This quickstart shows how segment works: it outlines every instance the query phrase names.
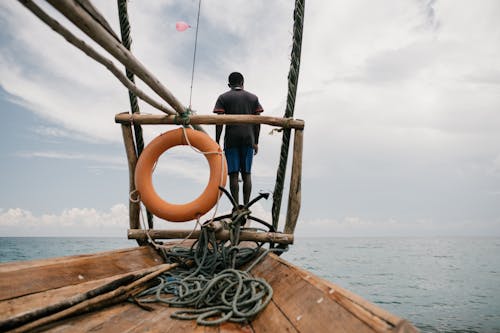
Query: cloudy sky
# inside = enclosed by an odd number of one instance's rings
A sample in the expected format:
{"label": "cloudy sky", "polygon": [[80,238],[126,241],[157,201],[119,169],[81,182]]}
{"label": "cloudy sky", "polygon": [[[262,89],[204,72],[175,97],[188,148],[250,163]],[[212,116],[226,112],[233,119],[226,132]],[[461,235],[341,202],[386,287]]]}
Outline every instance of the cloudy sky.
{"label": "cloudy sky", "polygon": [[[496,0],[468,1],[419,0],[379,1],[357,0],[307,1],[302,62],[295,117],[306,120],[302,207],[297,233],[302,236],[500,236],[500,20],[500,3]],[[16,1],[0,1],[0,114],[3,126],[0,135],[0,236],[24,235],[125,236],[128,225],[128,172],[120,128],[114,122],[114,114],[129,110],[127,91],[107,70],[64,41]],[[193,91],[193,108],[201,114],[210,114],[217,96],[226,90],[227,73],[237,70],[246,76],[246,89],[258,95],[267,115],[283,116],[291,46],[293,1],[204,0],[202,4],[196,69]],[[182,20],[195,26],[198,0],[130,1],[129,7],[134,53],[184,104],[188,104],[195,29],[177,33],[175,23]],[[162,156],[154,178],[156,190],[167,200],[180,203],[193,199],[205,186],[208,175],[204,159],[188,149],[176,148]],[[262,127],[260,150],[254,165],[254,193],[273,190],[281,136],[269,134],[271,127]],[[116,1],[95,1],[115,31],[119,31]],[[87,38],[44,2],[36,2],[83,39]],[[167,126],[145,126],[146,141],[167,130]],[[255,206],[255,214],[268,219],[271,200]],[[142,113],[160,113],[142,102]],[[168,228],[172,225],[157,219],[157,228]],[[227,203],[221,203],[220,213],[228,209]]]}

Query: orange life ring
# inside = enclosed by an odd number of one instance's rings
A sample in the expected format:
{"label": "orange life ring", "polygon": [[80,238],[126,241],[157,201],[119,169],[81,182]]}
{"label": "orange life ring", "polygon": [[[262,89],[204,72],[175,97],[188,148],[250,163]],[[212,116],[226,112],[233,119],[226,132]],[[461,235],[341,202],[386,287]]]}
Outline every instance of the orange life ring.
{"label": "orange life ring", "polygon": [[[151,213],[159,217],[172,222],[180,222],[189,221],[197,218],[209,211],[216,203],[219,197],[219,186],[225,187],[227,175],[227,164],[219,145],[206,134],[192,129],[185,129],[179,128],[164,133],[151,141],[141,154],[136,166],[135,173],[135,186],[139,193],[141,200]],[[189,203],[183,204],[171,204],[161,198],[156,192],[153,186],[152,179],[153,168],[161,154],[170,148],[179,145],[188,145],[185,137],[184,130],[191,145],[200,151],[205,153],[212,152],[219,152],[214,154],[204,154],[208,161],[210,168],[210,179],[205,189],[199,197]]]}

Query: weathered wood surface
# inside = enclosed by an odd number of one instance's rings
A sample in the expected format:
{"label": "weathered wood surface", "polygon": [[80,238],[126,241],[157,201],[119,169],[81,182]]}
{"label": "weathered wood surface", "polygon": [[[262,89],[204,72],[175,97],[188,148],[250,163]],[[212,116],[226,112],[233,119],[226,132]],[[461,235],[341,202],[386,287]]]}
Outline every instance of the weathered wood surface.
{"label": "weathered wood surface", "polygon": [[76,295],[85,293],[95,288],[111,282],[128,274],[128,273],[117,275],[102,279],[86,282],[76,285],[72,285],[60,288],[48,290],[11,299],[0,302],[0,320],[4,320],[7,318],[15,318],[33,311],[39,310],[51,305],[60,303],[75,296]]}
{"label": "weathered wood surface", "polygon": [[169,307],[162,304],[150,304],[154,311],[146,311],[131,303],[123,303],[103,310],[71,318],[53,325],[46,327],[42,332],[68,332],[81,333],[89,331],[101,333],[106,332],[125,332],[130,333],[149,332],[153,333],[168,332],[193,332],[197,333],[216,332],[255,332],[250,325],[243,325],[231,323],[227,323],[216,327],[209,327],[197,326],[194,321],[174,320],[170,318],[171,313],[179,309]]}
{"label": "weathered wood surface", "polygon": [[[149,237],[147,235],[153,239],[195,239],[199,238],[201,232],[198,230],[172,230],[154,229],[146,231],[142,229],[130,229],[128,232],[128,238],[131,239],[145,240]],[[288,234],[268,232],[263,232],[241,231],[239,239],[241,241],[271,242],[279,244],[293,244],[294,238],[294,234]],[[228,230],[220,230],[215,233],[216,239],[221,240],[230,240],[230,234]]]}
{"label": "weathered wood surface", "polygon": [[28,262],[0,264],[0,300],[4,300],[66,286],[94,280],[158,265],[163,262],[161,257],[149,247],[136,248],[105,252],[92,255],[77,256],[66,258],[59,258]]}
{"label": "weathered wood surface", "polygon": [[302,165],[303,139],[303,130],[295,130],[294,139],[293,155],[292,170],[290,184],[289,196],[287,213],[285,226],[283,232],[293,234],[297,223],[301,205],[301,187]]}
{"label": "weathered wood surface", "polygon": [[[317,277],[297,267],[274,255],[269,255],[251,271],[254,276],[264,278],[272,285],[274,292],[272,301],[251,323],[244,325],[229,323],[214,327],[197,326],[194,321],[171,320],[170,314],[177,309],[161,304],[152,303],[153,311],[146,311],[134,304],[126,302],[110,306],[100,310],[71,317],[44,326],[36,331],[51,332],[230,332],[376,332],[417,332],[410,324],[394,315],[390,314],[352,293]],[[89,256],[82,256],[0,265],[0,283],[4,283],[7,275],[10,283],[15,280],[12,274],[17,268],[21,274],[31,267],[31,276],[44,275],[47,270],[58,270],[66,264],[70,267],[101,265],[108,274],[90,269],[86,280],[75,284],[70,278],[67,285],[49,289],[38,287],[39,291],[26,295],[0,301],[0,319],[48,304],[52,304],[107,283],[121,276],[112,276],[116,270],[107,258],[128,258],[128,268],[146,265],[158,265],[162,262],[145,260],[146,255],[158,259],[157,255],[145,247],[139,247],[134,249],[113,251]],[[96,260],[92,265],[88,262],[92,258]],[[22,279],[21,275],[16,276]]]}
{"label": "weathered wood surface", "polygon": [[132,129],[130,124],[121,124],[122,132],[125,148],[128,163],[129,173],[129,224],[131,229],[140,229],[140,202],[137,200],[138,194],[135,190],[135,171],[136,165],[138,160],[133,137]]}
{"label": "weathered wood surface", "polygon": [[271,300],[267,307],[250,323],[255,332],[264,333],[287,332],[295,333],[299,332],[290,321],[286,314],[277,306],[274,300]]}
{"label": "weathered wood surface", "polygon": [[380,308],[351,292],[291,264],[271,253],[258,265],[252,271],[253,275],[264,278],[270,283],[274,290],[273,302],[275,302],[282,312],[286,314],[296,329],[301,332],[376,332],[415,333],[419,331],[406,321]]}
{"label": "weathered wood surface", "polygon": [[[303,120],[295,119],[256,115],[217,115],[189,115],[189,124],[221,125],[226,124],[239,124],[243,123],[252,124],[263,124],[280,127],[303,129],[305,124]],[[166,115],[134,114],[132,115],[128,113],[120,113],[115,116],[115,122],[125,124],[123,123],[152,124],[182,124],[183,119],[179,117]]]}
{"label": "weathered wood surface", "polygon": [[121,286],[104,294],[100,294],[92,298],[86,298],[82,301],[55,313],[36,319],[12,330],[13,333],[21,333],[30,332],[39,328],[57,321],[65,319],[71,316],[93,311],[99,310],[108,306],[124,302],[132,296],[148,288],[148,283],[166,271],[176,267],[179,264],[164,264],[153,267],[146,271],[147,274],[129,284]]}
{"label": "weathered wood surface", "polygon": [[251,271],[255,276],[264,278],[274,289],[273,300],[277,306],[289,319],[292,325],[300,332],[348,332],[366,333],[374,331],[368,325],[352,315],[349,311],[339,304],[325,295],[324,292],[317,288],[308,281],[302,278],[297,272],[281,262],[268,256],[262,263]]}

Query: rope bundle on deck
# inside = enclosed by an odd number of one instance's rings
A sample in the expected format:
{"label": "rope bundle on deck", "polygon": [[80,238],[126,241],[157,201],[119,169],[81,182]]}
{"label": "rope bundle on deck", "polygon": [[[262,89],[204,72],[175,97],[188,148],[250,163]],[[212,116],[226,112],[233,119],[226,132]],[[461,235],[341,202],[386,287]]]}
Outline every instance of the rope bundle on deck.
{"label": "rope bundle on deck", "polygon": [[[272,296],[272,287],[264,280],[251,277],[247,272],[234,269],[226,269],[212,277],[196,276],[181,279],[170,277],[160,277],[160,284],[154,288],[155,294],[153,301],[163,302],[173,307],[189,307],[194,309],[179,310],[173,313],[172,318],[188,320],[196,319],[197,323],[201,325],[216,325],[227,321],[238,322],[246,322],[260,312],[269,302]],[[173,294],[169,297],[165,297],[161,294]],[[140,300],[144,302],[149,300]]]}
{"label": "rope bundle on deck", "polygon": [[[263,309],[270,301],[273,293],[272,288],[265,280],[252,277],[249,272],[270,250],[262,251],[260,245],[254,248],[237,246],[240,221],[244,219],[236,219],[232,223],[231,232],[236,243],[231,242],[217,241],[215,237],[215,231],[209,224],[202,227],[202,232],[198,241],[189,248],[176,246],[167,250],[162,249],[167,262],[181,264],[178,268],[163,274],[158,278],[159,284],[139,294],[136,299],[139,303],[162,302],[174,307],[191,308],[177,311],[172,314],[172,318],[187,320],[196,320],[199,325],[217,325],[227,321],[236,322],[245,322],[250,320]],[[236,269],[248,263],[257,257],[259,253],[263,253],[244,271]]]}

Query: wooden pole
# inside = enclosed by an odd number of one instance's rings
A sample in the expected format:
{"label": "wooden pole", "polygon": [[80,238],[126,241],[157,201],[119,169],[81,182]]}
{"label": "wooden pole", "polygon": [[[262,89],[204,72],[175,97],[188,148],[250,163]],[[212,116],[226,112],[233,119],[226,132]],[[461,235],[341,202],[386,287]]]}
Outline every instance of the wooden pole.
{"label": "wooden pole", "polygon": [[[200,230],[191,231],[193,230],[154,230],[132,229],[128,231],[128,239],[141,239],[143,240],[148,239],[148,235],[153,239],[198,239],[200,235]],[[263,232],[241,231],[239,238],[242,241],[270,242],[281,244],[293,244],[294,238],[293,234],[276,233],[268,232]],[[226,230],[220,230],[215,233],[216,239],[221,240],[230,240],[230,233]]]}
{"label": "wooden pole", "polygon": [[12,332],[29,332],[42,326],[67,317],[73,315],[91,311],[107,306],[118,303],[125,300],[143,288],[144,284],[168,270],[178,266],[178,264],[162,264],[154,268],[154,271],[130,284],[126,286],[122,286],[110,292],[100,295],[77,304],[57,313],[41,318],[11,331]]}
{"label": "wooden pole", "polygon": [[[251,124],[264,124],[274,126],[287,128],[302,129],[304,128],[304,121],[297,119],[273,117],[256,115],[191,115],[188,119],[189,124],[204,124],[211,125],[234,124],[240,124],[244,123]],[[115,123],[129,123],[131,122],[139,124],[184,124],[181,118],[174,116],[161,115],[139,114],[133,114],[131,117],[129,114],[122,113],[115,115]]]}
{"label": "wooden pole", "polygon": [[[115,36],[107,31],[100,22],[99,22],[74,0],[47,0],[49,3],[93,40],[107,51],[123,64],[126,68],[137,76],[170,105],[179,114],[185,113],[187,109],[182,104],[156,77],[153,73],[146,68]],[[197,130],[205,132],[201,126],[196,125],[192,126]],[[96,9],[94,15],[102,16]]]}
{"label": "wooden pole", "polygon": [[174,108],[180,114],[184,113],[186,110],[179,100],[157,79],[155,75],[151,72],[127,49],[112,35],[83,8],[75,1],[69,0],[47,0],[50,4],[92,39],[112,55],[132,72],[140,78],[154,91]]}
{"label": "wooden pole", "polygon": [[286,233],[293,234],[297,223],[301,205],[301,185],[302,163],[303,141],[303,130],[295,130],[294,140],[293,157],[291,178],[290,185],[289,196],[286,220],[284,231]]}
{"label": "wooden pole", "polygon": [[128,273],[90,290],[80,294],[67,298],[60,302],[53,304],[51,304],[43,308],[37,308],[28,312],[24,312],[16,316],[12,317],[0,322],[0,331],[11,329],[25,324],[43,317],[45,317],[68,308],[82,302],[116,289],[121,286],[128,284],[134,281],[158,270],[158,267],[154,267],[149,267],[141,270]]}
{"label": "wooden pole", "polygon": [[[137,156],[135,148],[133,136],[132,129],[130,124],[123,124],[121,125],[126,154],[128,162],[129,174],[129,224],[131,229],[141,229],[139,218],[140,218],[140,203],[137,199],[138,194],[135,189],[135,170],[137,162]],[[124,113],[129,115],[129,113]]]}
{"label": "wooden pole", "polygon": [[82,51],[88,56],[104,66],[129,90],[131,91],[140,98],[147,103],[161,111],[168,114],[176,114],[176,112],[167,106],[157,102],[141,90],[123,74],[121,70],[116,67],[111,60],[107,59],[82,40],[78,38],[74,35],[57,21],[45,13],[43,10],[30,0],[19,0],[25,7],[29,9],[32,13],[67,40],[70,43]]}

